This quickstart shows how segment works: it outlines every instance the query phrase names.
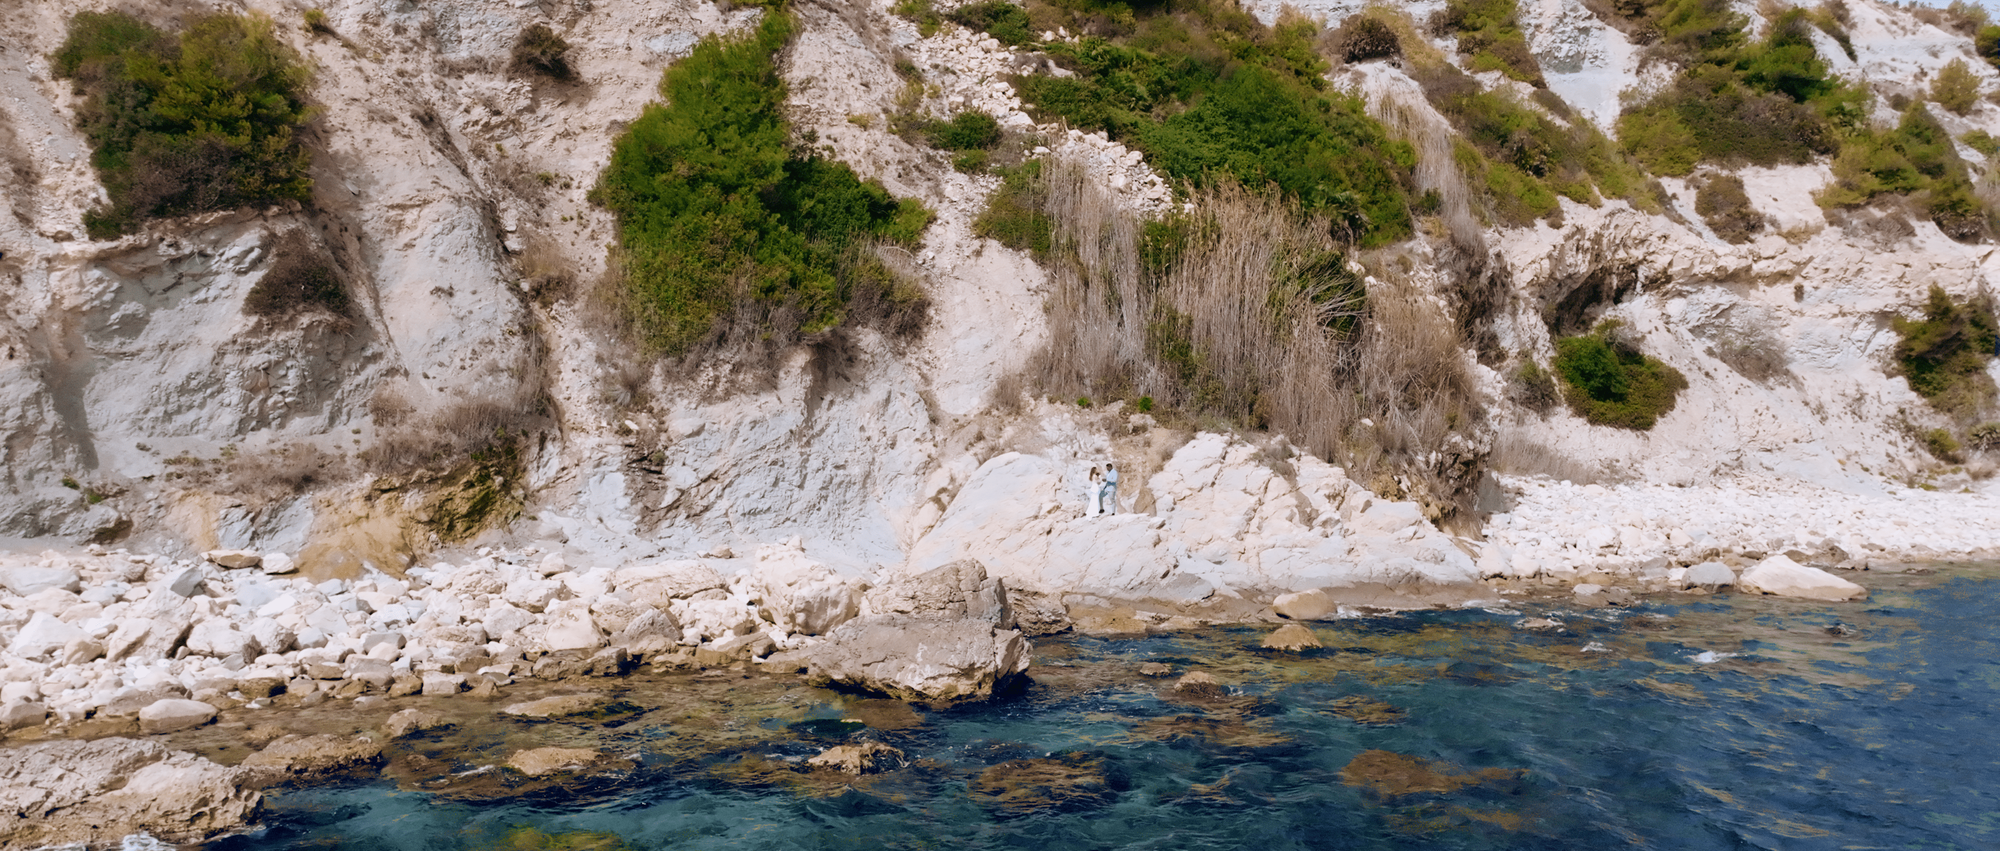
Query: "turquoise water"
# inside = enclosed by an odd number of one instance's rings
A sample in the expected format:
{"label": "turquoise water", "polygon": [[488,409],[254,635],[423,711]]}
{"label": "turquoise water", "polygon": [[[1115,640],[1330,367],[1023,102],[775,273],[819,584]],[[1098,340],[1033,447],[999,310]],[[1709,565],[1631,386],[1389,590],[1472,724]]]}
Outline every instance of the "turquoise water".
{"label": "turquoise water", "polygon": [[[2000,570],[1946,565],[1936,575],[1871,577],[1872,600],[1840,605],[1734,597],[1678,598],[1605,614],[1542,609],[1417,613],[1316,625],[1328,649],[1294,657],[1255,651],[1260,629],[1122,639],[1068,637],[1040,640],[1033,683],[1011,700],[981,708],[919,712],[769,678],[685,678],[612,685],[647,712],[602,723],[472,726],[401,755],[389,779],[273,795],[267,828],[207,848],[1182,849],[1989,849],[1999,847]],[[483,769],[521,746],[589,745],[629,759],[630,767],[538,788]],[[799,764],[832,743],[868,739],[904,750],[908,766],[855,780]],[[1177,696],[1172,679],[1141,676],[1144,661],[1211,672],[1231,693],[1202,700]],[[1568,624],[1558,633],[1520,629],[1521,619],[1549,613]]]}

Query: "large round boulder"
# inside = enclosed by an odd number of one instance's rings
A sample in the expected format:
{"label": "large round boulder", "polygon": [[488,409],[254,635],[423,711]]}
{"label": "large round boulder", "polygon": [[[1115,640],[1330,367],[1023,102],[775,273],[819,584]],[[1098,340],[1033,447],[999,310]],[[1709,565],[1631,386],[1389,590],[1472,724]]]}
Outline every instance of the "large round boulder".
{"label": "large round boulder", "polygon": [[907,615],[871,615],[847,622],[831,632],[807,654],[808,678],[816,684],[833,684],[882,693],[898,699],[942,705],[986,699],[1029,667],[1032,647],[1018,630],[1000,629],[984,619],[934,620]]}

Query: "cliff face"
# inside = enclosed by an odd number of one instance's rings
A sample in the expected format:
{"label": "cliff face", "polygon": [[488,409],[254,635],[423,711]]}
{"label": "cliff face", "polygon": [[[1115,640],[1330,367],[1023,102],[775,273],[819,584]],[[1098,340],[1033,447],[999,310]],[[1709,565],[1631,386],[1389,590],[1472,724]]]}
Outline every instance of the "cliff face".
{"label": "cliff face", "polygon": [[[606,274],[611,216],[586,200],[618,131],[655,97],[661,71],[705,35],[747,27],[760,13],[687,1],[330,0],[324,33],[307,29],[292,5],[258,0],[213,5],[269,15],[314,69],[313,197],[301,206],[166,222],[113,242],[86,239],[80,217],[104,196],[73,118],[80,102],[48,63],[72,14],[109,4],[68,0],[0,8],[0,179],[11,215],[0,217],[0,348],[0,534],[107,540],[180,551],[230,545],[299,553],[308,572],[397,567],[456,536],[439,525],[470,489],[497,493],[501,526],[521,507],[518,533],[617,559],[799,537],[830,563],[857,573],[954,548],[925,536],[942,521],[970,536],[978,520],[953,506],[975,481],[1028,487],[981,468],[1014,451],[1052,463],[1028,489],[1067,501],[1072,471],[1097,458],[1133,457],[1132,493],[1180,447],[1115,414],[1030,405],[1026,413],[989,410],[994,390],[1043,340],[1045,273],[1029,258],[971,233],[999,178],[954,171],[948,156],[893,136],[882,121],[904,88],[897,60],[915,64],[940,99],[981,108],[1017,128],[1033,124],[1001,77],[1022,67],[1014,51],[950,24],[928,38],[880,2],[799,4],[800,34],[784,61],[796,131],[900,196],[920,198],[939,215],[906,264],[932,295],[931,324],[911,342],[859,331],[780,352],[775,363],[662,367],[619,341],[602,311],[580,296]],[[1700,219],[1686,181],[1663,180],[1675,209],[1663,215],[1562,201],[1562,223],[1484,232],[1505,286],[1490,322],[1499,352],[1553,355],[1550,306],[1572,303],[1580,319],[1619,318],[1692,385],[1650,433],[1593,427],[1562,410],[1542,417],[1506,401],[1506,376],[1477,366],[1500,443],[1523,473],[1560,462],[1588,474],[1706,485],[1751,476],[1868,493],[1932,466],[1911,436],[1934,417],[1902,379],[1886,376],[1890,316],[1912,311],[1932,283],[1962,298],[1987,286],[1992,246],[1955,243],[1924,220],[1907,229],[1829,220],[1812,198],[1832,177],[1825,164],[1735,171],[1771,228],[1742,246],[1722,242]],[[1659,84],[1629,39],[1573,0],[1522,3],[1522,26],[1554,92],[1608,132],[1625,90]],[[1965,58],[1989,90],[1996,76],[1964,39],[1889,7],[1853,2],[1853,61],[1829,40],[1818,47],[1834,70],[1876,91],[1878,120],[1894,120],[1886,96],[1920,94],[1948,60]],[[348,318],[258,319],[243,308],[280,238],[299,229],[326,247],[356,305]],[[1157,210],[1169,195],[1139,155],[1093,137],[1046,128],[1048,154],[1078,161],[1123,204]],[[456,431],[496,427],[532,434],[511,467],[477,475],[445,467],[414,477],[378,459],[411,446],[458,446]],[[563,34],[578,83],[509,74],[506,56],[521,29],[542,22]],[[1390,63],[1337,69],[1332,81],[1383,102],[1413,85]],[[1751,378],[1722,361],[1716,346],[1748,336],[1770,341],[1781,365]],[[2000,133],[2000,109],[1983,101],[1945,129]],[[1331,2],[1300,7],[1335,24],[1362,4]],[[1419,21],[1442,4],[1410,4]],[[1249,4],[1274,21],[1278,4]],[[1442,287],[1441,271],[1411,275]]]}

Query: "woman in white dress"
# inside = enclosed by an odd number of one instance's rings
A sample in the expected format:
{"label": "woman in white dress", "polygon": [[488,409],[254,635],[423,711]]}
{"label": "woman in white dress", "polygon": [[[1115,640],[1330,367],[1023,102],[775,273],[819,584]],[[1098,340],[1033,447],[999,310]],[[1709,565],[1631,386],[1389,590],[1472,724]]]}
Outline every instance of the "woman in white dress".
{"label": "woman in white dress", "polygon": [[1092,517],[1099,516],[1102,512],[1102,483],[1099,468],[1093,466],[1090,471],[1089,480],[1086,491],[1086,517]]}

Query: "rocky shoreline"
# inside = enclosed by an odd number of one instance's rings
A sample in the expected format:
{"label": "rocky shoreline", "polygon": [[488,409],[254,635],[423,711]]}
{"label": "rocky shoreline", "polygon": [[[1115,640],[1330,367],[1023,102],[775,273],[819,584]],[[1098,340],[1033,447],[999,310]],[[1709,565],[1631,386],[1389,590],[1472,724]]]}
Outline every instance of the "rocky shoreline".
{"label": "rocky shoreline", "polygon": [[[585,568],[557,549],[499,547],[393,576],[372,571],[353,580],[304,578],[286,553],[215,550],[196,560],[102,549],[0,556],[0,735],[22,755],[7,778],[14,817],[0,835],[7,843],[101,842],[137,832],[182,839],[212,835],[254,819],[259,789],[381,766],[382,744],[453,724],[433,707],[452,705],[526,718],[624,711],[592,696],[611,689],[599,677],[744,677],[827,686],[935,709],[995,697],[1030,670],[1033,637],[1066,631],[1125,635],[1224,624],[1285,623],[1265,645],[1280,652],[1313,649],[1318,641],[1298,624],[1400,609],[1521,603],[1580,609],[1628,605],[1645,596],[1762,593],[1838,603],[1868,594],[1850,579],[1866,571],[1927,571],[1920,561],[1996,558],[2000,536],[1976,521],[1991,500],[1981,494],[1896,493],[1867,498],[1827,491],[1604,487],[1511,478],[1501,482],[1511,502],[1491,518],[1484,541],[1449,539],[1418,519],[1399,535],[1447,541],[1469,569],[1457,583],[1408,573],[1404,581],[1377,581],[1364,564],[1353,579],[1280,591],[1213,593],[1191,601],[1174,569],[1126,587],[1129,597],[1016,586],[1020,570],[961,556],[929,570],[856,579],[813,559],[797,539],[759,546],[743,558],[724,546],[694,557]],[[1348,553],[1396,553],[1398,505],[1342,483],[1322,533]],[[1217,485],[1182,488],[1179,504],[1083,525],[1078,549],[1091,553],[1132,523],[1189,537],[1233,491]],[[619,756],[552,746],[506,757],[508,782],[622,769]],[[258,751],[229,766],[158,744],[216,729],[257,729]],[[371,719],[365,734],[280,735],[257,719],[330,711]],[[880,753],[827,753],[828,771],[894,758]],[[1185,477],[1178,454],[1151,484],[1164,495]],[[974,505],[1014,490],[1005,478],[990,494],[968,487]],[[1256,526],[1236,534],[1244,547],[1261,540]],[[1330,476],[1301,458],[1299,477]],[[1002,474],[1022,464],[1005,456],[990,463]],[[34,766],[60,766],[54,775],[29,775]]]}

